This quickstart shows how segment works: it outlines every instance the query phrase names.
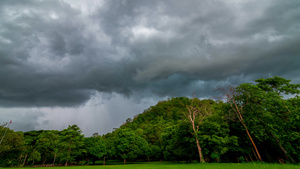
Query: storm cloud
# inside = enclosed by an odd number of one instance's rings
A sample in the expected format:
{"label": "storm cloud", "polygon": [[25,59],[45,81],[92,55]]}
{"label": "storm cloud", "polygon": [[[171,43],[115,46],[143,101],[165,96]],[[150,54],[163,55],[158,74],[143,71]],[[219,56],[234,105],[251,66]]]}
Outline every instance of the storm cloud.
{"label": "storm cloud", "polygon": [[296,0],[283,1],[275,0],[258,1],[252,0],[246,1],[230,0],[226,1],[214,0],[195,1],[191,0],[182,1],[170,0],[160,1],[156,0],[148,1],[133,0],[101,1],[68,1],[51,0],[41,1],[25,0],[21,1],[9,0],[1,0],[0,6],[0,106],[8,110],[15,108],[54,108],[74,108],[87,105],[91,99],[101,94],[122,97],[131,101],[126,106],[139,104],[148,105],[139,102],[144,99],[161,99],[169,97],[186,96],[191,96],[193,92],[197,93],[197,97],[204,98],[214,97],[216,88],[253,81],[254,79],[276,75],[288,78],[299,84],[300,62],[300,2]]}

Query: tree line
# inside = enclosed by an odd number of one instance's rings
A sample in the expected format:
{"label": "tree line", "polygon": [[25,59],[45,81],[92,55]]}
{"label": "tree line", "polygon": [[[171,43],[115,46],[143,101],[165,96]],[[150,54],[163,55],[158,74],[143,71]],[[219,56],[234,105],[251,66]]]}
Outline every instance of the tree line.
{"label": "tree line", "polygon": [[78,125],[72,125],[62,131],[52,130],[46,130],[22,132],[7,129],[7,124],[0,125],[0,136],[7,132],[0,146],[0,166],[52,165],[89,164],[101,160],[105,165],[107,160],[122,160],[123,162],[139,160],[146,161],[160,161],[164,160],[177,162],[184,161],[188,163],[194,161],[203,162],[242,162],[261,161],[275,163],[300,163],[300,157],[300,85],[289,83],[292,81],[276,76],[270,78],[256,80],[255,83],[247,83],[225,89],[219,89],[223,94],[223,98],[216,100],[191,98],[183,97],[171,98],[165,101],[160,101],[132,119],[128,118],[124,124],[110,133],[99,135],[95,133],[90,137],[84,137]]}

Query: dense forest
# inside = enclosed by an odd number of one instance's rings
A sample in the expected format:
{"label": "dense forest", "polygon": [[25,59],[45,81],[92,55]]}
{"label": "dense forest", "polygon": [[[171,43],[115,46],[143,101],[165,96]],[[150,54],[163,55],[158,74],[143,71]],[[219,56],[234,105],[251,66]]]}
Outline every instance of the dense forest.
{"label": "dense forest", "polygon": [[26,132],[14,131],[8,128],[8,122],[0,125],[0,136],[6,135],[0,144],[0,166],[58,165],[81,164],[91,164],[98,160],[102,160],[104,165],[107,160],[122,160],[125,165],[127,161],[160,161],[209,162],[232,162],[236,163],[258,161],[277,163],[300,163],[300,85],[280,77],[275,76],[271,78],[259,79],[252,83],[247,83],[234,87],[219,89],[223,94],[218,100],[213,100],[182,97],[174,98],[159,102],[133,118],[128,118],[124,124],[110,133],[103,135],[95,134],[91,137],[84,137],[78,125],[72,125],[61,131],[50,130],[30,131]]}

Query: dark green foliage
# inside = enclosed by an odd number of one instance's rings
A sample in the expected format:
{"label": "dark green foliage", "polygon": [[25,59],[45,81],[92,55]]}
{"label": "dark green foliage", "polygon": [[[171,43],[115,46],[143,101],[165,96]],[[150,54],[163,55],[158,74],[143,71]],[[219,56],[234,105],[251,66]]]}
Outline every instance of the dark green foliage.
{"label": "dark green foliage", "polygon": [[83,149],[84,145],[83,137],[82,132],[78,126],[76,125],[71,125],[73,126],[69,126],[68,128],[61,131],[60,141],[60,145],[61,149],[63,155],[62,158],[65,162],[65,165],[67,165],[69,161],[70,161],[74,160],[76,156],[78,156],[86,150]]}
{"label": "dark green foliage", "polygon": [[[51,158],[54,156],[56,156],[57,151],[60,149],[59,143],[59,135],[57,131],[43,131],[39,136],[38,134],[38,139],[36,143],[36,147],[38,151],[35,151],[33,155],[36,157],[32,157],[33,164],[34,163],[35,158],[37,163],[39,158],[38,156],[39,152],[44,164],[45,163],[47,159]],[[55,157],[53,158],[53,162],[55,161]]]}
{"label": "dark green foliage", "polygon": [[191,133],[191,127],[189,123],[188,122],[180,121],[180,123],[179,124],[170,126],[166,128],[162,134],[163,144],[163,148],[164,152],[163,152],[165,160],[178,161],[185,160],[186,162],[190,162],[197,157],[197,148],[195,143],[195,139],[194,139],[192,134]]}
{"label": "dark green foliage", "polygon": [[7,130],[6,134],[1,143],[0,148],[0,167],[9,166],[17,166],[18,164],[18,160],[17,160],[21,153],[24,149],[25,139],[24,141],[23,133],[21,132],[14,132],[14,131],[7,128],[6,127],[5,125],[1,125],[0,128],[0,133],[1,139],[5,131],[6,130]]}
{"label": "dark green foliage", "polygon": [[[299,118],[299,111],[295,105],[291,102],[297,103],[299,99],[298,95],[300,85],[290,84],[290,80],[286,80],[277,76],[270,78],[256,80],[257,84],[245,83],[247,84],[242,84],[236,88],[236,102],[238,106],[243,107],[243,119],[253,137],[253,140],[257,143],[258,149],[261,153],[264,161],[274,162],[283,161],[295,162],[300,160],[298,156],[299,150],[299,130],[293,126],[297,126],[300,123]],[[232,123],[230,126],[230,132],[239,137],[240,153],[250,157],[252,147],[247,146],[249,140],[245,138],[245,134],[241,133],[240,125]],[[284,99],[284,94],[289,94],[290,99]],[[232,118],[232,116],[229,109],[227,116]],[[253,153],[253,159],[255,156]]]}
{"label": "dark green foliage", "polygon": [[180,97],[178,98],[172,98],[165,101],[161,101],[156,104],[158,105],[152,106],[141,114],[137,115],[131,122],[127,122],[120,127],[121,129],[125,128],[129,128],[135,131],[149,143],[149,151],[147,155],[149,159],[158,160],[163,160],[163,145],[162,134],[165,128],[173,125],[177,125],[177,123],[183,119],[183,114],[186,110],[186,105],[191,103],[191,99],[184,97]]}
{"label": "dark green foliage", "polygon": [[147,141],[135,133],[130,129],[119,129],[117,134],[118,138],[115,141],[115,142],[117,153],[123,160],[124,158],[124,164],[126,164],[126,160],[128,159],[133,160],[140,156],[145,155],[148,150],[148,145]]}
{"label": "dark green foliage", "polygon": [[104,139],[100,136],[96,136],[92,137],[84,138],[84,142],[86,154],[86,158],[89,162],[90,158],[95,164],[95,161],[107,155],[109,150],[107,149],[109,148],[108,145],[107,140]]}
{"label": "dark green foliage", "polygon": [[203,124],[201,125],[200,132],[201,138],[200,136],[200,141],[204,148],[203,151],[204,155],[206,155],[207,159],[217,162],[219,162],[222,158],[223,153],[224,154],[231,149],[234,149],[234,147],[238,146],[238,137],[236,136],[230,136],[229,133],[230,131],[229,126],[218,112],[213,113],[211,116],[204,120]]}
{"label": "dark green foliage", "polygon": [[[271,78],[257,80],[253,83],[245,83],[234,88],[234,102],[241,111],[243,125],[232,106],[232,100],[225,103],[220,101],[191,99],[185,97],[171,98],[165,101],[160,101],[132,119],[128,118],[124,124],[114,131],[101,136],[95,133],[92,137],[84,138],[79,127],[75,125],[61,131],[43,131],[15,132],[9,129],[0,147],[0,166],[13,166],[53,164],[54,165],[81,162],[88,165],[90,161],[94,162],[101,159],[105,165],[105,160],[117,159],[127,161],[143,160],[148,161],[159,160],[182,161],[189,162],[199,160],[199,156],[196,144],[196,136],[201,146],[205,162],[243,162],[258,161],[257,154],[246,130],[248,130],[255,143],[263,161],[281,163],[300,163],[300,84],[291,84],[290,80],[275,76]],[[187,118],[188,108],[199,111],[210,111],[205,114],[199,114],[195,119],[195,125],[198,129],[194,130],[189,119]],[[1,137],[6,129],[5,125],[0,125]]]}

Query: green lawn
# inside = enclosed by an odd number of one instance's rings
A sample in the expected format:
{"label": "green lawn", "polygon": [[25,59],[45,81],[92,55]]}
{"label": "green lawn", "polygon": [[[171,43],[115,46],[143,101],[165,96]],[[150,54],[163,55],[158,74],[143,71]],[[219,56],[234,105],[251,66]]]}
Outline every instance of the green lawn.
{"label": "green lawn", "polygon": [[[282,164],[276,164],[254,163],[240,163],[236,164],[232,163],[207,163],[203,164],[195,163],[190,164],[180,163],[170,163],[166,162],[162,163],[158,162],[152,162],[148,163],[144,162],[142,163],[129,164],[123,165],[119,164],[115,165],[110,165],[102,166],[104,165],[86,166],[74,166],[62,167],[60,168],[71,169],[99,169],[103,168],[124,169],[300,169],[300,165]],[[41,169],[42,168],[44,169],[45,167],[36,167]]]}

